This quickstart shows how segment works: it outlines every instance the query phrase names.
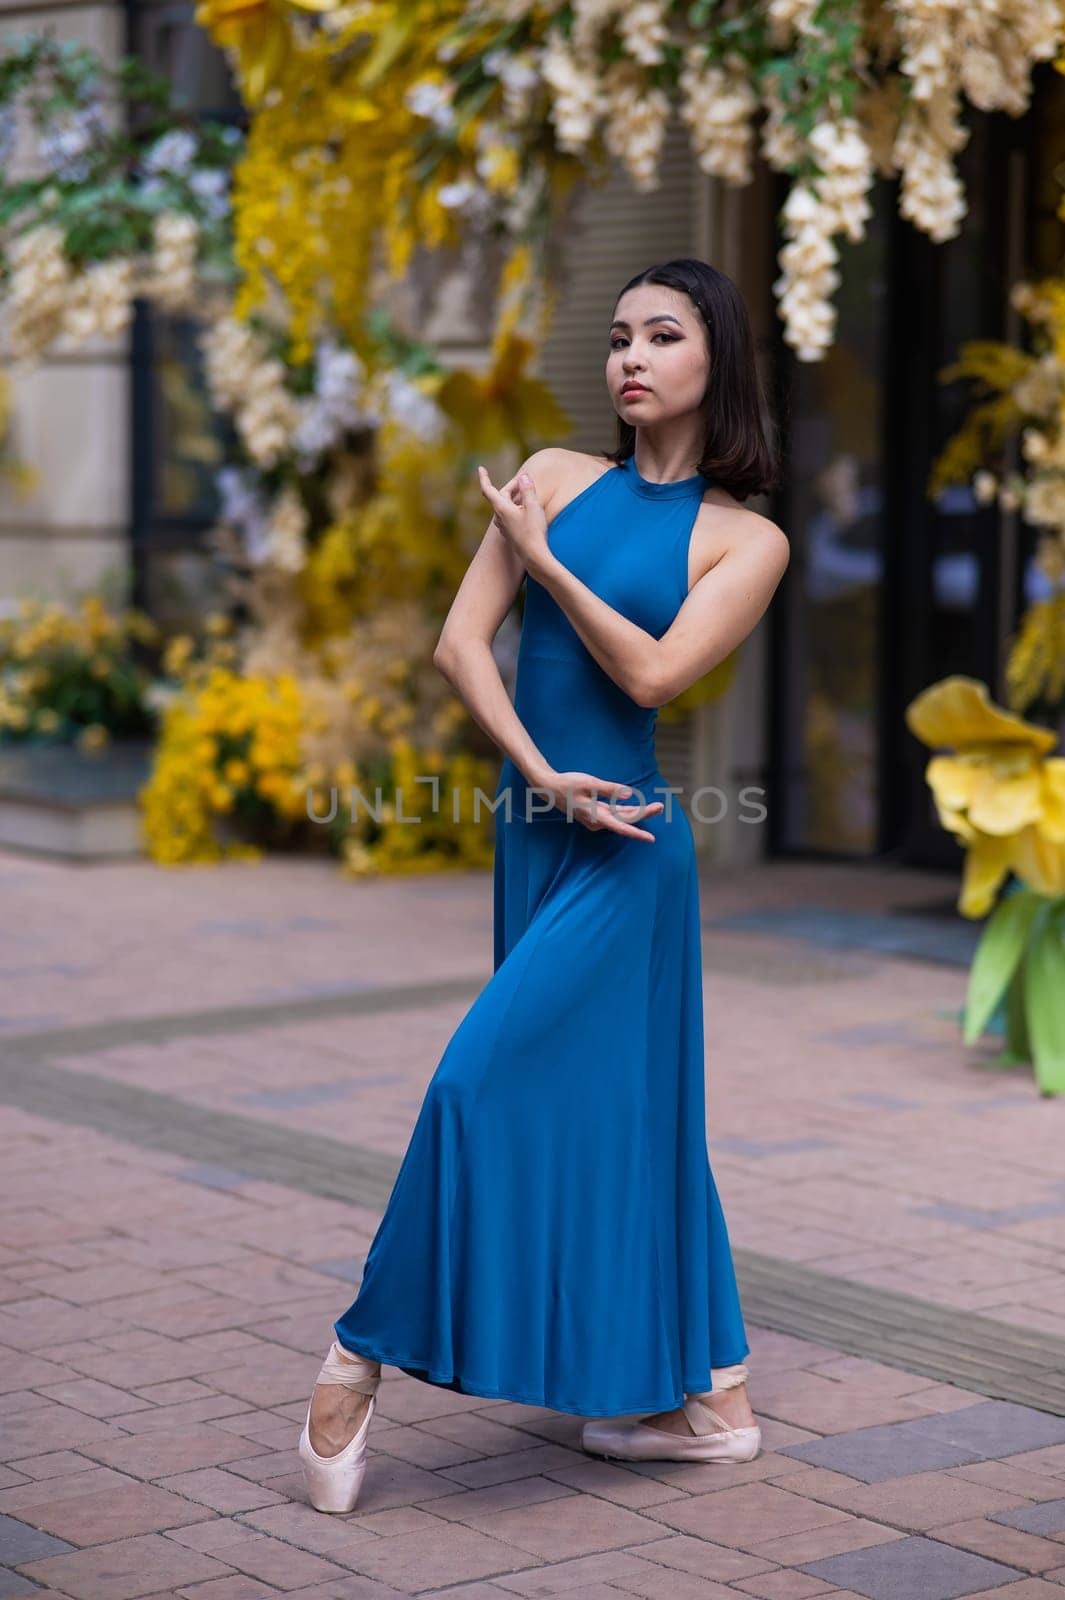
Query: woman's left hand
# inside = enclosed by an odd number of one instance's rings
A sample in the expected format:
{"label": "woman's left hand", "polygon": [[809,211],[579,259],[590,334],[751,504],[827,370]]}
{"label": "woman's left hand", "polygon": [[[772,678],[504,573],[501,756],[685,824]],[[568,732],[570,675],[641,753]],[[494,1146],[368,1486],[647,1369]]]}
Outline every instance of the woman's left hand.
{"label": "woman's left hand", "polygon": [[533,480],[529,472],[520,472],[500,489],[495,488],[486,469],[479,465],[478,473],[481,490],[495,512],[493,521],[519,555],[529,571],[533,571],[549,554],[546,517]]}

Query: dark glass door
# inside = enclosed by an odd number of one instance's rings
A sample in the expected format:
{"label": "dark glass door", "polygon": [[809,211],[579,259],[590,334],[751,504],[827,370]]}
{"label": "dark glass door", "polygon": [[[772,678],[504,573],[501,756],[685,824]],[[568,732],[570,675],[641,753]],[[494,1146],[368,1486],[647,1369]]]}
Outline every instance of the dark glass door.
{"label": "dark glass door", "polygon": [[961,850],[938,823],[923,772],[931,753],[905,728],[904,708],[920,690],[950,673],[974,675],[999,694],[1006,639],[1016,617],[1018,544],[996,509],[980,505],[965,485],[928,498],[929,473],[936,455],[967,411],[967,384],[943,384],[938,375],[968,338],[999,338],[1014,330],[1007,291],[1024,269],[1031,208],[1030,120],[972,114],[970,139],[958,162],[969,206],[958,238],[936,244],[898,215],[897,183],[878,180],[866,241],[841,247],[838,338],[827,360],[807,365],[780,343],[789,470],[776,517],[792,538],[793,558],[774,617],[772,707],[773,851],[864,858],[891,856],[915,864],[955,866]]}

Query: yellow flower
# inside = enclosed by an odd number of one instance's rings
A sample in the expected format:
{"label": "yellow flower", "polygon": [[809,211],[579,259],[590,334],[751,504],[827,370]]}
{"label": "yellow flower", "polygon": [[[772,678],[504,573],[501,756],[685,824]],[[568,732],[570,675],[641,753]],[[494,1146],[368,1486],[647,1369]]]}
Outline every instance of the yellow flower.
{"label": "yellow flower", "polygon": [[1055,734],[991,703],[986,684],[957,674],[927,688],[913,700],[904,713],[910,730],[927,745],[953,747],[957,754],[933,756],[924,770],[941,823],[967,847],[959,909],[968,917],[986,915],[1004,878],[1011,870],[1039,893],[1062,892],[1040,886],[1057,882],[1065,836],[1065,758],[1047,759],[1047,753],[1058,742]]}

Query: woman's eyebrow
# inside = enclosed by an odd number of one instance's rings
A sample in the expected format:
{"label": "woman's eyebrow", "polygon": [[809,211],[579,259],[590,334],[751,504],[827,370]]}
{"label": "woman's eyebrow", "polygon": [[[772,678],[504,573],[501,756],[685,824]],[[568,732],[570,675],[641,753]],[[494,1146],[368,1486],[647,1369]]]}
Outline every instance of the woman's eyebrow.
{"label": "woman's eyebrow", "polygon": [[[658,314],[645,320],[643,325],[647,326],[657,322],[668,321],[674,322],[678,327],[682,326],[678,319],[671,314]],[[613,322],[610,326],[610,332],[615,328],[620,328],[628,330],[630,326],[628,322],[618,319]]]}

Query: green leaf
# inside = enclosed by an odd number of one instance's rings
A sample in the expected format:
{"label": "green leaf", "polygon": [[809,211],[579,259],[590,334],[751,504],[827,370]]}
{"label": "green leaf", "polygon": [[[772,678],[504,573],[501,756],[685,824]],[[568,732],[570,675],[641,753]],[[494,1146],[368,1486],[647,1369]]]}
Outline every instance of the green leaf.
{"label": "green leaf", "polygon": [[1022,962],[1013,975],[1006,993],[1006,1013],[1005,1046],[1007,1056],[1018,1063],[1031,1061],[1031,1045],[1029,1040],[1024,996],[1026,971]]}
{"label": "green leaf", "polygon": [[1025,1012],[1037,1082],[1043,1094],[1065,1093],[1065,936],[1061,907],[1048,919],[1033,943],[1026,961],[1025,984]]}
{"label": "green leaf", "polygon": [[980,1037],[1022,958],[1034,918],[1039,910],[1043,899],[1027,889],[1004,897],[987,921],[971,966],[964,1016],[964,1040],[967,1046]]}

